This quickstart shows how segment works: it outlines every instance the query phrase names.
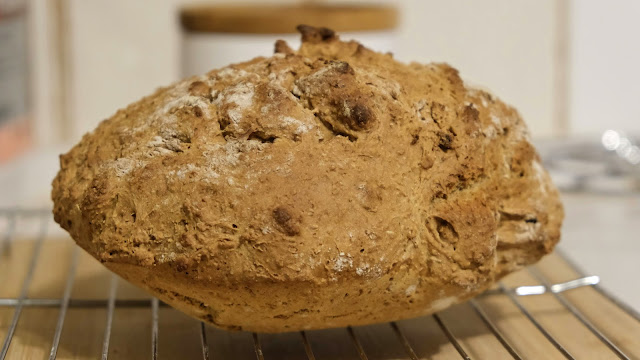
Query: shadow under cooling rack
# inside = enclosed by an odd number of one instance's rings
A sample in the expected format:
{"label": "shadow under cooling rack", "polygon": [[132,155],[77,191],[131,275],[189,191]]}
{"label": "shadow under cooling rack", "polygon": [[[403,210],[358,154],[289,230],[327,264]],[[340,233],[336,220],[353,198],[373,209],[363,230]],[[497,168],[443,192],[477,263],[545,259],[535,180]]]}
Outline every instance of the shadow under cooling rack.
{"label": "shadow under cooling rack", "polygon": [[[472,300],[430,316],[376,325],[280,334],[263,334],[224,331],[208,326],[173,309],[110,273],[66,237],[49,235],[52,225],[49,212],[40,210],[0,209],[0,339],[4,338],[0,359],[30,359],[35,358],[64,359],[126,358],[177,359],[433,359],[509,359],[640,358],[640,318],[637,312],[621,303],[597,285],[567,290],[578,285],[593,284],[595,277],[587,277],[561,254],[551,254],[535,266],[508,276],[497,286]],[[523,293],[545,293],[526,297]]]}

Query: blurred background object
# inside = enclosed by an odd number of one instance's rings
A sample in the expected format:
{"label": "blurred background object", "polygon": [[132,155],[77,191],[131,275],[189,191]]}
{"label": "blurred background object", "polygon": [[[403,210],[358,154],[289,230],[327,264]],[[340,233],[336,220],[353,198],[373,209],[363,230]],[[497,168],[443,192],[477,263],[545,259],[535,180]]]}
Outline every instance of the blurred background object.
{"label": "blurred background object", "polygon": [[640,264],[632,258],[640,252],[640,244],[632,239],[639,229],[634,220],[640,212],[640,120],[640,113],[635,106],[640,80],[640,21],[640,2],[633,0],[492,0],[476,1],[420,0],[228,1],[158,0],[151,2],[120,0],[0,0],[0,206],[49,206],[50,182],[58,168],[57,155],[122,107],[186,75],[203,72],[232,62],[272,53],[274,40],[284,38],[295,48],[298,42],[294,26],[304,22],[336,28],[345,39],[357,39],[379,51],[391,51],[396,59],[406,62],[447,62],[457,68],[467,83],[481,85],[518,109],[526,121],[547,167],[562,191],[568,213],[562,245],[588,269],[602,276],[622,297],[640,308],[640,289],[628,286],[628,278],[615,275],[618,268],[629,274],[640,273]]}
{"label": "blurred background object", "polygon": [[30,137],[30,122],[28,118],[31,114],[29,110],[30,103],[28,99],[28,87],[29,71],[27,59],[27,10],[26,1],[5,1],[0,1],[0,134],[0,163],[12,156],[16,155],[28,145]]}
{"label": "blurred background object", "polygon": [[212,69],[260,56],[269,56],[273,53],[275,39],[285,40],[293,50],[300,46],[300,35],[296,28],[301,24],[332,29],[339,33],[341,37],[357,39],[364,45],[372,49],[385,52],[393,51],[397,42],[395,32],[398,22],[398,13],[395,7],[387,5],[331,5],[315,1],[306,1],[296,4],[238,5],[206,5],[186,6],[181,9],[180,16],[183,31],[182,60],[182,76],[188,76],[205,73]]}
{"label": "blurred background object", "polygon": [[633,193],[640,193],[640,141],[636,138],[629,137],[621,132],[609,129],[603,133],[601,139],[577,138],[558,140],[539,141],[537,148],[544,161],[545,168],[549,171],[557,187],[561,190],[567,192],[589,192],[616,195],[627,195]]}

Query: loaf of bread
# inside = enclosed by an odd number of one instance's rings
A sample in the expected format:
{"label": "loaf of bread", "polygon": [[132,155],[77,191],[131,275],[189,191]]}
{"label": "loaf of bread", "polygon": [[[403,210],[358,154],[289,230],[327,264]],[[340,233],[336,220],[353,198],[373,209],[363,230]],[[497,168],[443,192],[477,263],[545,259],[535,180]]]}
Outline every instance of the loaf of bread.
{"label": "loaf of bread", "polygon": [[103,122],[60,159],[61,169],[53,183],[54,219],[69,232],[77,244],[117,274],[183,312],[221,328],[265,332],[277,332],[368,324],[429,314],[476,296],[508,273],[533,263],[552,250],[558,240],[563,213],[558,194],[529,139],[527,128],[516,111],[488,93],[465,85],[455,69],[445,64],[402,64],[387,54],[375,53],[355,41],[343,42],[329,29],[300,26],[303,43],[297,52],[279,40],[274,57],[260,57],[178,82],[134,103]]}

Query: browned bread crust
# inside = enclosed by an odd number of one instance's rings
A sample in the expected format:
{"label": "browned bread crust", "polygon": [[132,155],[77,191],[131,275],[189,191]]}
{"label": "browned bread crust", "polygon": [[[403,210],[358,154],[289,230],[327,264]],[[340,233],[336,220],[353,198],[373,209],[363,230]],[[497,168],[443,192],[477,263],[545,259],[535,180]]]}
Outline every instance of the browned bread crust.
{"label": "browned bread crust", "polygon": [[367,324],[428,314],[476,295],[506,274],[533,262],[551,251],[558,240],[563,211],[558,195],[529,140],[528,130],[516,111],[488,93],[465,86],[455,69],[445,64],[403,64],[352,41],[342,43],[331,30],[302,27],[303,43],[297,52],[278,42],[277,54],[212,71],[203,76],[186,79],[135,102],[103,122],[69,152],[60,157],[61,169],[53,183],[54,218],[84,249],[115,272],[186,313],[223,328],[273,332]]}

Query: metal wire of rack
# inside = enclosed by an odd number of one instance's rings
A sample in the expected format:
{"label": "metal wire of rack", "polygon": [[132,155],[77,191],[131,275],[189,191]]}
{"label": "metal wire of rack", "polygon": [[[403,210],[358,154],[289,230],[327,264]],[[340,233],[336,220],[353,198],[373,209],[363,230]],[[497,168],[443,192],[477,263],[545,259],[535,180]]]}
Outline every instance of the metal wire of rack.
{"label": "metal wire of rack", "polygon": [[[106,310],[106,319],[101,351],[101,359],[105,360],[109,358],[114,315],[117,309],[130,308],[150,309],[151,323],[150,335],[151,339],[151,359],[157,359],[159,352],[159,309],[167,306],[156,298],[146,299],[117,299],[118,276],[111,274],[108,291],[108,299],[75,299],[71,296],[78,265],[79,249],[74,247],[68,269],[61,298],[30,298],[28,293],[47,235],[50,219],[49,211],[43,210],[15,209],[0,209],[0,218],[6,221],[6,228],[0,235],[0,264],[10,251],[17,228],[17,219],[22,217],[36,219],[40,222],[25,276],[20,287],[19,296],[14,298],[0,298],[0,308],[8,307],[13,309],[13,315],[8,325],[0,353],[0,360],[6,359],[16,331],[19,326],[22,312],[26,308],[58,308],[58,314],[48,359],[56,359],[68,309],[73,308],[101,308]],[[479,317],[486,328],[513,359],[520,359],[524,358],[500,328],[478,299],[498,295],[505,295],[511,302],[559,352],[566,360],[575,358],[560,341],[537,318],[521,301],[522,296],[501,282],[497,288],[467,302],[474,313]],[[611,354],[621,359],[632,359],[630,355],[601,329],[600,329],[561,292],[576,287],[575,282],[553,285],[545,275],[534,267],[530,267],[528,271],[542,285],[528,286],[539,293],[551,293],[556,300],[609,350]],[[472,359],[454,332],[439,313],[430,315],[461,359]],[[587,278],[581,270],[562,256],[585,281],[581,285],[589,285],[640,324],[640,316],[633,309],[621,303],[607,292]],[[388,324],[396,338],[398,346],[403,349],[406,358],[414,360],[421,358],[402,328],[395,321]],[[205,324],[200,321],[198,328],[202,359],[208,360],[216,357],[216,349],[210,347]],[[348,326],[346,330],[349,340],[360,359],[368,359],[375,355],[366,350],[354,328]],[[298,338],[308,359],[315,360],[316,356],[308,332],[301,331]],[[261,334],[251,333],[255,358],[261,360],[265,358]]]}

